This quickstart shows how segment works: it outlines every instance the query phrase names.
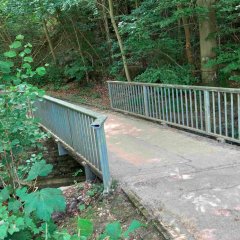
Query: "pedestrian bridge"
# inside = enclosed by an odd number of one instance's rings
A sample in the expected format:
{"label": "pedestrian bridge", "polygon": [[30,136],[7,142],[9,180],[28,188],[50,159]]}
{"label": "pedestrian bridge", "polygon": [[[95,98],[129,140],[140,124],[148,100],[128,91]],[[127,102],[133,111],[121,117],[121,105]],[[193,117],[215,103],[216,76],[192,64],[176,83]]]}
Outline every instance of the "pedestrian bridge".
{"label": "pedestrian bridge", "polygon": [[[124,114],[113,111],[104,111],[96,109],[87,109],[46,96],[38,105],[37,115],[41,118],[41,124],[53,134],[63,144],[83,158],[92,169],[104,179],[105,191],[109,190],[111,179],[110,175],[119,182],[123,189],[127,193],[148,210],[149,218],[159,223],[162,233],[166,239],[229,240],[240,240],[240,158],[239,139],[240,107],[239,89],[214,88],[143,84],[116,82],[109,82],[109,90],[112,108]],[[164,124],[157,124],[153,122],[158,122]],[[224,139],[230,143],[224,143]]]}

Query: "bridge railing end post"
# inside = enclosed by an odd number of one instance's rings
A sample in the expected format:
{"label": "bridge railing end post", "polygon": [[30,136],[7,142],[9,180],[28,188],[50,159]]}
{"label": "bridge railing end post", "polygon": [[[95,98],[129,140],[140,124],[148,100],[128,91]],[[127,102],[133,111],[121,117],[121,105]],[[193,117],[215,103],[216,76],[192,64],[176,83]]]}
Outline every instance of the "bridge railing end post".
{"label": "bridge railing end post", "polygon": [[104,187],[104,194],[108,194],[110,192],[111,186],[112,181],[109,168],[109,164],[108,157],[106,141],[104,129],[104,125],[99,126],[92,125],[95,131],[96,143],[98,147],[98,150],[101,167],[102,172],[102,176]]}

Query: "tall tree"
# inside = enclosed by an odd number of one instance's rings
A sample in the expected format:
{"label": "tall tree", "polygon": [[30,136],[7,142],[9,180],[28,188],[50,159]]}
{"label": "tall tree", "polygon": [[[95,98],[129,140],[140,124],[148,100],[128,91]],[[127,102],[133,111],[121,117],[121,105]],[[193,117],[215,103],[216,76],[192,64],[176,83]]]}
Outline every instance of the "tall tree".
{"label": "tall tree", "polygon": [[119,47],[121,52],[122,59],[126,77],[129,82],[131,81],[131,79],[128,67],[127,60],[124,48],[122,39],[120,34],[118,28],[117,24],[115,20],[113,4],[112,0],[108,0],[109,6],[109,12],[112,24],[113,27],[117,38]]}
{"label": "tall tree", "polygon": [[206,63],[210,60],[215,58],[216,54],[214,50],[217,46],[216,33],[217,32],[216,15],[214,5],[216,1],[217,0],[197,0],[197,5],[202,8],[206,10],[207,12],[202,15],[199,16],[199,23],[200,45],[201,68],[201,70],[202,82],[207,85],[216,85],[216,67],[214,66],[208,67],[210,66],[206,66]]}
{"label": "tall tree", "polygon": [[102,11],[104,26],[106,37],[106,39],[108,47],[110,59],[110,63],[114,62],[113,61],[113,54],[111,40],[109,28],[108,19],[107,17],[105,0],[102,0]]}
{"label": "tall tree", "polygon": [[45,31],[46,38],[48,42],[49,46],[53,59],[54,63],[57,64],[57,60],[54,50],[53,44],[50,36],[49,33],[47,26],[46,20],[44,19],[43,18],[44,33]]}
{"label": "tall tree", "polygon": [[[187,59],[189,64],[194,64],[193,57],[192,49],[191,44],[191,32],[190,30],[188,18],[186,16],[182,16],[182,21],[185,34],[185,40],[186,44],[185,46]],[[178,9],[181,10],[182,10],[182,6],[180,5],[178,5]]]}

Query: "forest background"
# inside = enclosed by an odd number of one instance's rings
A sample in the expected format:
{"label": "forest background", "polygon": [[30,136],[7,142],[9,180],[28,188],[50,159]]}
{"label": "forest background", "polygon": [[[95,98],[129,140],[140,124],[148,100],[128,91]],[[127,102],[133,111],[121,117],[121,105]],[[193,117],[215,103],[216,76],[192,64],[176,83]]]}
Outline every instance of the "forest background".
{"label": "forest background", "polygon": [[108,79],[124,81],[136,81],[154,83],[183,84],[194,84],[216,86],[238,87],[240,79],[240,5],[239,0],[139,0],[43,0],[1,0],[0,11],[0,45],[4,52],[19,33],[24,35],[26,41],[32,43],[33,47],[31,53],[35,68],[47,62],[47,73],[43,76],[36,75],[30,80],[42,86],[50,83],[63,86],[71,82],[77,82],[81,85],[101,83]]}

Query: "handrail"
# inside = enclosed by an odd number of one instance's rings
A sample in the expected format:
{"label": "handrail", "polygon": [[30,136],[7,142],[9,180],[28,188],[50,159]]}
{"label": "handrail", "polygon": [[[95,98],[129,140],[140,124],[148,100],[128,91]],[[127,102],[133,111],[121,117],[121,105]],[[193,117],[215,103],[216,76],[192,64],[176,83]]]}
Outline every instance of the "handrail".
{"label": "handrail", "polygon": [[109,93],[110,97],[111,107],[115,110],[127,113],[174,126],[215,137],[227,140],[233,142],[240,143],[240,89],[232,88],[225,88],[181,85],[159,84],[132,82],[108,81]]}
{"label": "handrail", "polygon": [[187,89],[198,90],[203,90],[219,92],[239,93],[240,93],[240,88],[225,88],[219,87],[203,86],[187,85],[183,85],[165,84],[151,83],[133,82],[114,81],[107,81],[107,83],[121,84],[128,85],[144,86],[163,87],[175,88],[180,89],[184,89],[189,90]]}
{"label": "handrail", "polygon": [[79,106],[62,100],[46,95],[45,94],[42,98],[55,103],[73,110],[78,112],[83,113],[86,115],[96,118],[96,120],[91,124],[94,126],[96,125],[101,126],[103,125],[107,118],[107,117],[93,111]]}
{"label": "handrail", "polygon": [[40,124],[55,137],[66,147],[82,158],[87,165],[103,179],[105,193],[110,191],[111,179],[109,168],[107,149],[104,128],[104,124],[107,118],[106,116],[65,101],[48,96],[44,96],[35,103],[36,109],[34,116],[40,119]]}

